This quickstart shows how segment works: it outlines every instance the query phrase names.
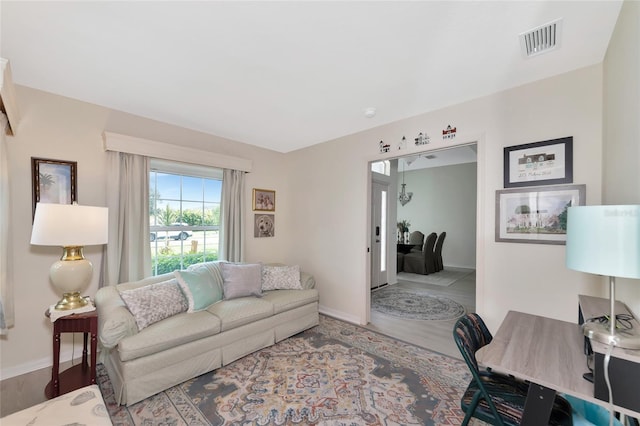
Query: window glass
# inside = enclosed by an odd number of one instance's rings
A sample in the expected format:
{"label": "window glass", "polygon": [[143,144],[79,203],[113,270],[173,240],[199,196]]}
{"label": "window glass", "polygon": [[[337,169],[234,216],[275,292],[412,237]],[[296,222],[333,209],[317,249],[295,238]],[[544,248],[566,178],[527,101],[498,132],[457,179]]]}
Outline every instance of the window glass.
{"label": "window glass", "polygon": [[382,174],[389,176],[390,174],[390,163],[387,159],[383,161],[375,162],[371,163],[371,169],[372,171],[377,173]]}
{"label": "window glass", "polygon": [[149,179],[150,239],[152,262],[152,274],[157,275],[185,268],[191,264],[218,259],[221,191],[222,189],[221,170],[215,169],[207,170],[197,166],[192,167],[183,164],[152,161]]}

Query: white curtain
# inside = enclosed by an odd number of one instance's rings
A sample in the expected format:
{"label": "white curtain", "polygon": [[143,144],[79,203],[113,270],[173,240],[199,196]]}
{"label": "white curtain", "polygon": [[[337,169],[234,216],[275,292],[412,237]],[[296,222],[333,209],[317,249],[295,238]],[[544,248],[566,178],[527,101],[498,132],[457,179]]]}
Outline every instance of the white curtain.
{"label": "white curtain", "polygon": [[10,259],[11,253],[9,249],[11,246],[10,210],[9,177],[7,151],[5,131],[8,124],[7,117],[2,113],[0,113],[0,335],[4,335],[8,334],[8,329],[14,326],[14,312],[13,289],[12,275],[9,269],[11,264]]}
{"label": "white curtain", "polygon": [[244,196],[245,176],[245,172],[237,170],[224,169],[222,192],[222,204],[221,231],[220,237],[222,242],[219,259],[227,260],[231,262],[242,262],[244,259],[244,247],[243,243],[245,235],[243,223],[245,208]]}
{"label": "white curtain", "polygon": [[138,280],[151,275],[151,256],[149,240],[149,159],[144,156],[118,152],[108,151],[107,207],[109,208],[109,237],[103,269],[103,276],[100,285],[113,285],[123,282]]}

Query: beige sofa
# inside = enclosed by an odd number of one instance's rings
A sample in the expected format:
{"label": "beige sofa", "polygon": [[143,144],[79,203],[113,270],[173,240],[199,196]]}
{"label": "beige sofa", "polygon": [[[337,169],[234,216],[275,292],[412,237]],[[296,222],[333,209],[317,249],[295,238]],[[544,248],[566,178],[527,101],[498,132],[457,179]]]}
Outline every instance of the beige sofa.
{"label": "beige sofa", "polygon": [[[117,403],[129,405],[190,379],[230,363],[246,355],[280,341],[318,324],[318,294],[313,276],[300,271],[300,289],[281,289],[264,291],[260,297],[251,296],[219,301],[198,312],[182,312],[156,322],[139,331],[134,317],[121,296],[121,292],[172,280],[174,274],[167,274],[99,289],[95,297],[98,312],[100,360],[105,366],[113,386]],[[211,279],[218,285],[222,285],[221,263],[217,262],[209,262],[192,266],[188,269],[206,267],[211,273]]]}

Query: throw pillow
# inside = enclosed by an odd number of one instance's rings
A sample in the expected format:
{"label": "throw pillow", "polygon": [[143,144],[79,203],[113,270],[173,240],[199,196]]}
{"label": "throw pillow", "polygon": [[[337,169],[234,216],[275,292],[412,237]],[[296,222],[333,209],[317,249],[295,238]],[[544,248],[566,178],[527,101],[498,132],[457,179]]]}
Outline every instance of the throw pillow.
{"label": "throw pillow", "polygon": [[248,296],[262,297],[261,280],[261,276],[262,264],[244,264],[222,263],[220,265],[223,277],[224,295],[224,299],[231,299]]}
{"label": "throw pillow", "polygon": [[188,313],[196,312],[205,309],[209,306],[223,299],[222,290],[219,285],[212,277],[208,270],[204,268],[194,270],[190,271],[186,270],[176,271],[173,272],[188,302]]}
{"label": "throw pillow", "polygon": [[262,269],[262,290],[264,291],[282,289],[302,289],[300,278],[300,269],[298,265],[292,266],[273,266],[265,265]]}
{"label": "throw pillow", "polygon": [[134,317],[139,331],[154,323],[187,310],[187,302],[175,279],[162,282],[153,284],[134,289],[121,291],[120,295],[127,307]]}

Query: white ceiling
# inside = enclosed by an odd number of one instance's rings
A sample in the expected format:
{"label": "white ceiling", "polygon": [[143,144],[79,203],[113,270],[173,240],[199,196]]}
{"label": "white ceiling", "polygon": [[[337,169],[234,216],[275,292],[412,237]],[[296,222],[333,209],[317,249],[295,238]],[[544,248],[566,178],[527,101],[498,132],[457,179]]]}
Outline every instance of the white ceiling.
{"label": "white ceiling", "polygon": [[[15,83],[281,152],[287,152],[593,64],[602,62],[621,6],[621,1],[339,1],[255,2],[233,1],[188,1],[39,2],[2,0],[0,4],[1,28],[0,56],[10,60]],[[562,17],[561,47],[548,53],[527,59],[521,53],[518,34]],[[377,107],[377,116],[368,119],[363,114],[366,107]]]}

